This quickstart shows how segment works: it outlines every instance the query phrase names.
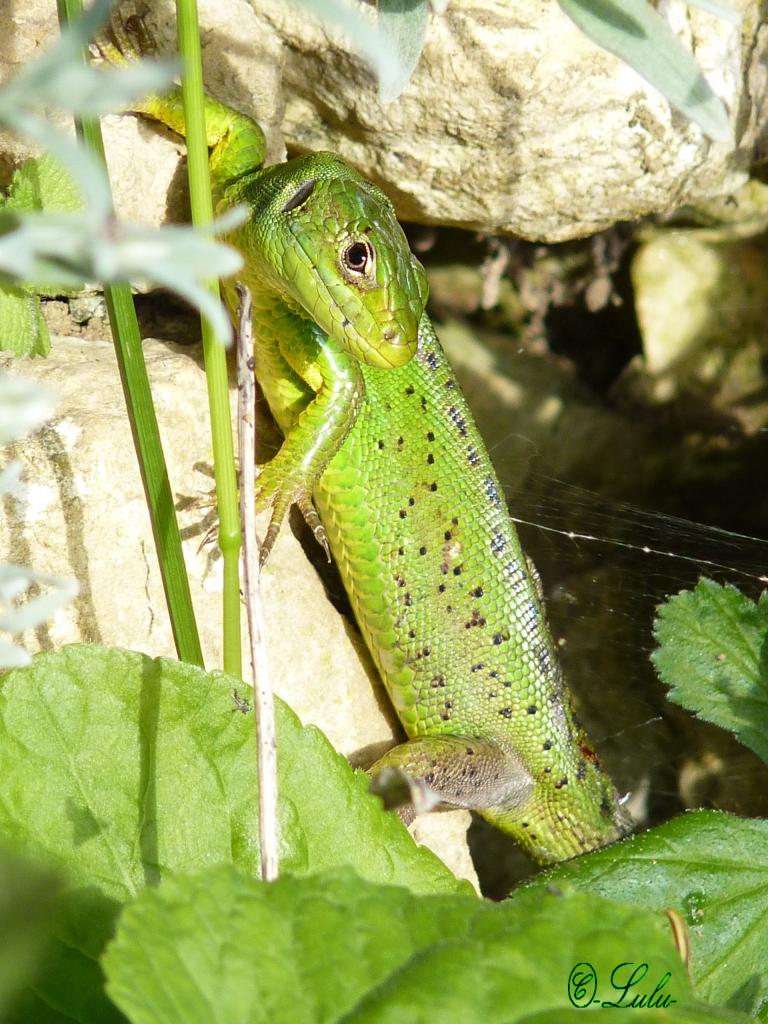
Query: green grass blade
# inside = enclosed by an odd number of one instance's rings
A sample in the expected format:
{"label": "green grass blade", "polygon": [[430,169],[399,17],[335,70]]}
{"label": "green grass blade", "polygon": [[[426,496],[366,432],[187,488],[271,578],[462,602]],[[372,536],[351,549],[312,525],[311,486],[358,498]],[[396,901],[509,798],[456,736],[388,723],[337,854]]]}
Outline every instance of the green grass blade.
{"label": "green grass blade", "polygon": [[[144,486],[176,649],[180,660],[203,667],[203,659],[169,481],[141,343],[141,337],[129,285],[105,285],[105,296],[132,434]],[[87,144],[105,166],[103,142],[98,119],[87,118],[78,126]],[[59,19],[63,26],[82,14],[82,0],[58,0]]]}
{"label": "green grass blade", "polygon": [[[215,477],[219,518],[219,543],[224,563],[223,600],[223,670],[239,678],[242,673],[240,618],[239,560],[241,536],[228,390],[228,380],[225,350],[207,320],[202,318],[202,332],[211,421]],[[184,64],[182,82],[192,222],[197,226],[211,223],[212,206],[204,114],[204,98],[196,0],[177,0],[177,23],[179,48]],[[218,297],[218,281],[210,281],[209,288]]]}

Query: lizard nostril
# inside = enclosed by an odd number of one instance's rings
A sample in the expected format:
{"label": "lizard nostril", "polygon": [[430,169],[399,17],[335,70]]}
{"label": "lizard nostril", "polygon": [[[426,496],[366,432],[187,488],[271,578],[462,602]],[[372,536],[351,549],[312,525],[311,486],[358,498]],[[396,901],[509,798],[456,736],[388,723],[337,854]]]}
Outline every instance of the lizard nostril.
{"label": "lizard nostril", "polygon": [[387,341],[391,341],[396,335],[395,329],[390,329],[383,332],[383,338]]}

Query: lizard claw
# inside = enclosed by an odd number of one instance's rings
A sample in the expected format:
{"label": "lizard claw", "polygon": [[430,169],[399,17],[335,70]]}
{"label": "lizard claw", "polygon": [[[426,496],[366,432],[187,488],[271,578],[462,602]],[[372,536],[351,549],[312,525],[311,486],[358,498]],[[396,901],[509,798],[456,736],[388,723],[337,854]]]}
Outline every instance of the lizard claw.
{"label": "lizard claw", "polygon": [[284,513],[278,515],[273,511],[272,517],[265,535],[260,547],[259,554],[259,569],[262,570],[268,559],[270,553],[278,536]]}
{"label": "lizard claw", "polygon": [[125,9],[112,12],[108,24],[91,43],[89,48],[92,59],[96,62],[116,66],[138,62],[143,54],[152,53],[154,49],[153,42],[144,20],[149,9],[140,4],[140,9],[129,11]]}
{"label": "lizard claw", "polygon": [[[330,552],[326,533],[312,502],[311,498],[306,492],[302,491],[298,494],[292,494],[288,492],[279,493],[272,504],[272,512],[271,519],[260,548],[259,562],[260,570],[265,565],[277,538],[283,521],[287,512],[292,504],[297,504],[305,520],[312,531],[316,539],[322,545],[329,563],[331,559]],[[257,510],[261,503],[257,499]]]}
{"label": "lizard claw", "polygon": [[296,504],[314,535],[323,548],[330,562],[330,552],[326,532],[314,507],[310,493],[302,483],[291,479],[281,480],[278,473],[269,473],[270,467],[275,463],[270,463],[261,472],[257,481],[256,512],[272,507],[271,519],[260,548],[260,569],[265,565],[279,533],[283,521],[291,506]]}
{"label": "lizard claw", "polygon": [[290,484],[273,488],[261,485],[262,475],[257,479],[256,511],[260,512],[271,506],[271,516],[269,524],[260,548],[259,559],[259,566],[261,570],[266,563],[279,533],[283,521],[291,506],[299,497]]}
{"label": "lizard claw", "polygon": [[306,523],[312,531],[317,542],[322,546],[326,556],[327,561],[331,563],[331,556],[326,532],[324,527],[320,520],[311,498],[306,494],[302,494],[297,501],[297,505],[303,516]]}

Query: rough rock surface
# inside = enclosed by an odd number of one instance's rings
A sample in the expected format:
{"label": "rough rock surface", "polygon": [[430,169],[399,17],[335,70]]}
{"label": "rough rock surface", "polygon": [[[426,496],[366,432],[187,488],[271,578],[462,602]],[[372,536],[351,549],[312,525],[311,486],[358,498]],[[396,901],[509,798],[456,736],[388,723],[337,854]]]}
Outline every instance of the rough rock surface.
{"label": "rough rock surface", "polygon": [[765,73],[755,41],[757,7],[741,0],[732,5],[746,14],[742,31],[676,3],[663,5],[672,24],[697,57],[712,86],[731,110],[733,137],[728,144],[711,144],[630,68],[586,39],[553,1],[464,0],[431,19],[426,48],[413,79],[399,100],[384,107],[344,54],[323,32],[292,17],[284,5],[257,5],[285,41],[284,88],[287,102],[283,125],[289,146],[335,149],[388,189],[405,219],[517,234],[529,239],[556,241],[588,235],[615,222],[664,211],[702,196],[729,191],[742,182],[755,136],[755,120],[765,96]]}
{"label": "rough rock surface", "polygon": [[[155,656],[176,656],[111,343],[54,337],[52,355],[46,360],[15,362],[0,354],[0,368],[39,382],[57,396],[56,416],[42,431],[3,452],[2,463],[12,456],[23,462],[25,483],[18,498],[6,499],[0,519],[0,548],[5,559],[51,574],[77,578],[81,595],[56,615],[52,622],[22,636],[27,650],[49,649],[77,641],[123,646]],[[282,531],[261,579],[266,613],[266,642],[277,693],[307,722],[318,725],[342,754],[385,748],[401,738],[397,721],[364,647],[346,619],[332,609],[320,581],[289,528]],[[212,482],[205,381],[199,362],[199,349],[146,342],[145,351],[174,495],[179,506],[184,550],[206,665],[220,667],[221,561],[214,546],[200,544],[212,521],[209,494]],[[477,883],[464,839],[470,814],[460,811],[438,815],[425,841],[455,872]]]}
{"label": "rough rock surface", "polygon": [[[322,29],[312,15],[278,0],[200,0],[206,80],[213,94],[254,115],[267,130],[272,160],[280,158],[279,130],[291,150],[335,149],[388,190],[402,218],[554,241],[584,236],[611,224],[729,193],[742,183],[765,117],[766,73],[763,57],[768,29],[756,0],[731,0],[744,17],[740,29],[675,0],[666,0],[658,6],[691,50],[730,112],[732,133],[729,142],[712,144],[633,71],[589,41],[561,11],[555,0],[463,0],[430,17],[426,47],[411,83],[397,101],[382,106],[371,74],[340,39]],[[149,127],[121,126],[111,117],[106,124],[109,159],[122,214],[143,219],[163,219],[179,158],[179,146]],[[56,32],[52,5],[45,0],[9,0],[0,13],[0,77],[29,57]],[[155,0],[149,21],[162,46],[168,44],[171,0]],[[25,148],[0,137],[6,165]],[[171,209],[180,211],[172,194]]]}
{"label": "rough rock surface", "polygon": [[755,179],[734,195],[730,204],[710,204],[693,212],[686,226],[645,228],[632,262],[632,280],[638,321],[643,341],[642,377],[634,365],[627,382],[658,403],[684,396],[707,404],[736,421],[751,436],[763,434],[768,420],[768,396],[765,391],[765,360],[768,349],[765,334],[765,297],[768,282],[766,229],[768,225],[768,187]]}

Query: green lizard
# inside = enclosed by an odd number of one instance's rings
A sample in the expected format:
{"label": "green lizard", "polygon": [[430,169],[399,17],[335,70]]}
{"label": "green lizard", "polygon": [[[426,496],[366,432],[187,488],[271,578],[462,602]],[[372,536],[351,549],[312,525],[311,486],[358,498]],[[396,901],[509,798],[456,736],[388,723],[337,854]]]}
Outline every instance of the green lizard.
{"label": "green lizard", "polygon": [[[513,837],[539,862],[558,861],[609,843],[628,833],[630,822],[591,744],[575,719],[534,579],[506,510],[502,490],[470,412],[425,311],[428,284],[385,195],[337,156],[322,152],[263,169],[264,137],[254,121],[210,99],[206,108],[212,178],[218,212],[243,202],[249,210],[247,222],[230,237],[246,259],[241,278],[254,295],[255,374],[286,440],[258,479],[257,506],[273,510],[261,554],[267,558],[288,508],[296,502],[320,542],[333,553],[363,635],[408,737],[372,768],[396,767],[428,788],[443,805],[472,808]],[[183,135],[184,120],[179,91],[145,100],[137,109]]]}

